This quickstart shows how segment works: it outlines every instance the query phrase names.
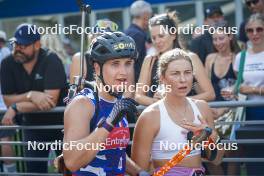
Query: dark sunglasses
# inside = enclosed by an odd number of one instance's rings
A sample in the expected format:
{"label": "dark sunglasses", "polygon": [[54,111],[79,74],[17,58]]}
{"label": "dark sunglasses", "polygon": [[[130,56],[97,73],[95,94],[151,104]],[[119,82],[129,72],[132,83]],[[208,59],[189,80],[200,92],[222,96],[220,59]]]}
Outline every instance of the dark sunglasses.
{"label": "dark sunglasses", "polygon": [[168,25],[169,28],[174,27],[175,27],[174,21],[166,14],[160,14],[162,15],[153,16],[153,17],[149,19],[149,24],[150,26],[161,25]]}
{"label": "dark sunglasses", "polygon": [[255,28],[248,28],[247,27],[246,32],[251,34],[254,33],[255,30],[257,34],[258,33],[262,33],[264,29],[262,27],[259,27]]}
{"label": "dark sunglasses", "polygon": [[252,0],[244,2],[246,3],[246,5],[250,7],[252,3],[253,4],[255,5],[260,1],[258,0]]}

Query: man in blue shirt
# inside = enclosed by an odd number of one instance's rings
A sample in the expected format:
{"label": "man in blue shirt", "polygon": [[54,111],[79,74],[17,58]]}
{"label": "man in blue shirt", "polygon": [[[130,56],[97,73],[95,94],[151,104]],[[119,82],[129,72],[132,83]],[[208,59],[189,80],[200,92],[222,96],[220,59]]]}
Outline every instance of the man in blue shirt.
{"label": "man in blue shirt", "polygon": [[138,53],[138,58],[136,62],[135,63],[135,81],[137,82],[140,72],[142,63],[143,63],[144,58],[146,55],[146,50],[145,43],[147,40],[147,36],[146,31],[148,28],[148,21],[152,14],[152,12],[151,5],[145,1],[139,0],[140,1],[136,1],[131,5],[130,10],[130,11],[132,18],[132,23],[126,31],[125,29],[125,34],[126,34],[134,39]]}

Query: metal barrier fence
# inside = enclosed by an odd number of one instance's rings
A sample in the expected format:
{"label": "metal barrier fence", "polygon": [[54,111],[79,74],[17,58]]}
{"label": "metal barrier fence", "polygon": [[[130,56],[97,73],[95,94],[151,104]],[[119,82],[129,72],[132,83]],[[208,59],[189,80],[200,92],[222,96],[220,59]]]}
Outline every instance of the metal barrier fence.
{"label": "metal barrier fence", "polygon": [[[245,100],[243,101],[223,101],[209,102],[209,106],[213,108],[228,107],[249,107],[264,106],[264,100]],[[42,114],[43,113],[59,112],[63,112],[65,109],[65,107],[56,107],[49,111],[41,111]],[[141,111],[146,107],[141,105],[137,107]],[[0,109],[0,114],[3,114],[6,110],[1,108]],[[30,112],[33,113],[40,113],[40,112]]]}
{"label": "metal barrier fence", "polygon": [[[240,107],[250,107],[263,106],[264,108],[264,101],[224,101],[222,102],[211,102],[210,101],[209,106],[214,108],[227,107],[233,107],[231,108]],[[45,129],[63,129],[63,125],[59,125],[37,126],[29,126],[15,125],[13,126],[0,126],[0,130],[13,129],[21,130],[26,129],[34,130]],[[239,139],[235,140],[221,140],[222,143],[232,143],[252,145],[255,144],[264,144],[264,139]],[[45,158],[41,157],[37,158],[27,157],[0,157],[0,161],[6,160],[19,161],[48,161],[53,160],[50,158]],[[264,162],[264,158],[223,158],[223,162]],[[230,124],[253,125],[260,125],[260,124],[264,125],[264,119],[260,121],[243,121],[221,122],[217,123],[222,125],[226,124]],[[22,146],[29,146],[28,142],[18,141],[0,141],[0,145],[9,144],[9,145]],[[40,175],[38,176],[45,175],[60,176],[63,174],[53,173],[49,173],[45,174],[41,173],[16,173],[12,175]],[[57,107],[49,111],[43,112],[31,112],[34,113],[52,113],[57,112],[55,113],[63,112],[65,108],[66,107]],[[143,106],[138,106],[138,110],[141,112],[143,111],[145,107]],[[130,122],[129,126],[130,128],[134,128],[135,124]],[[0,109],[0,114],[4,114],[6,110],[4,109]],[[4,175],[8,173],[2,172],[0,172],[0,175]],[[51,142],[39,142],[45,144]],[[130,141],[129,145],[131,145],[133,141]],[[8,174],[11,175],[13,174]]]}

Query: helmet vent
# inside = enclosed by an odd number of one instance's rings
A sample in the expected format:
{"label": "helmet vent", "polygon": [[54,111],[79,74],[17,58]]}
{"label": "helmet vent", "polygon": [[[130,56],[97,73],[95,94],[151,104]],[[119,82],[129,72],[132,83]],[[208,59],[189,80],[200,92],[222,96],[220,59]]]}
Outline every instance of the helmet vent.
{"label": "helmet vent", "polygon": [[109,51],[106,47],[101,45],[98,49],[97,52],[99,52],[101,54],[105,54],[109,53]]}

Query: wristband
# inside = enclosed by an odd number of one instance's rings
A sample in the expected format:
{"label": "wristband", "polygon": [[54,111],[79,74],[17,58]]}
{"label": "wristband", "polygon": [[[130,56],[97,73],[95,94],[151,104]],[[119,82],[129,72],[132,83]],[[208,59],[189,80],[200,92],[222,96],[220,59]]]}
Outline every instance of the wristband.
{"label": "wristband", "polygon": [[16,103],[13,103],[10,107],[14,110],[16,114],[20,112],[18,111]]}
{"label": "wristband", "polygon": [[104,128],[109,132],[111,132],[112,131],[114,127],[106,122],[106,118],[103,118],[98,122],[97,127],[99,128],[103,127]]}

